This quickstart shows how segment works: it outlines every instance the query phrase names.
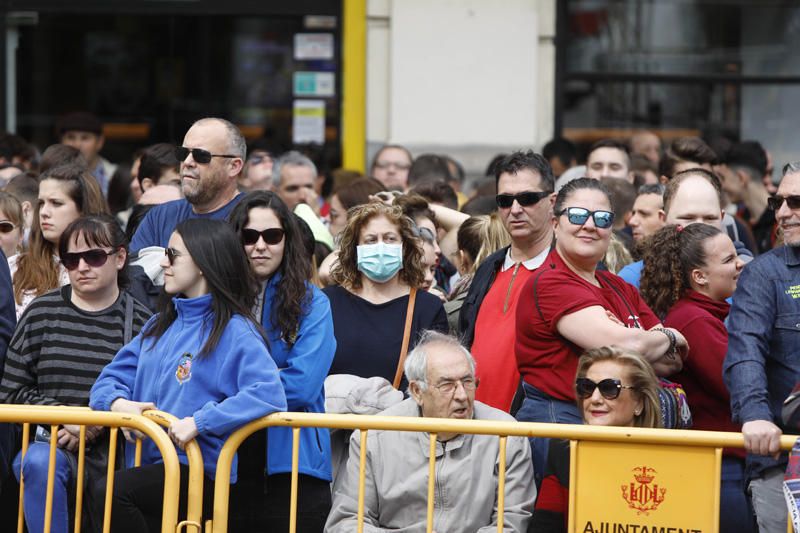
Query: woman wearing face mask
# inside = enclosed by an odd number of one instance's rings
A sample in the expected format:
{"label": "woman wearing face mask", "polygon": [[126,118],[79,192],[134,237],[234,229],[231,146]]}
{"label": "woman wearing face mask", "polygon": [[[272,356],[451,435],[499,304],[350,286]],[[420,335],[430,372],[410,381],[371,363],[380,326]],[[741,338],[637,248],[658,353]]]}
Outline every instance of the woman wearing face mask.
{"label": "woman wearing face mask", "polygon": [[[280,370],[281,382],[286,393],[289,411],[325,413],[324,380],[328,373],[336,347],[330,305],[327,297],[308,281],[312,266],[300,224],[306,224],[290,212],[283,201],[273,192],[257,191],[246,194],[230,214],[230,221],[240,238],[254,275],[262,286],[254,314],[263,327],[269,341],[270,354]],[[231,531],[287,530],[289,526],[289,509],[292,437],[292,428],[275,428],[259,431],[240,447],[240,477],[234,491],[231,513]],[[298,532],[322,531],[331,505],[330,482],[332,478],[329,429],[324,428],[302,428],[300,434]]]}
{"label": "woman wearing face mask", "polygon": [[[580,357],[574,389],[578,409],[586,425],[657,428],[662,426],[658,393],[658,380],[651,366],[636,353],[613,346],[589,350]],[[550,445],[544,477],[536,502],[532,520],[528,530],[537,533],[561,533],[567,531],[568,502],[570,471],[570,441],[552,439]]]}
{"label": "woman wearing face mask", "polygon": [[25,309],[35,297],[60,286],[66,285],[69,281],[66,271],[58,264],[57,251],[60,237],[65,228],[73,221],[83,215],[108,214],[108,208],[97,181],[80,164],[55,166],[41,175],[37,204],[33,217],[28,250],[21,254],[9,258],[9,266],[12,276],[17,315],[18,320]]}
{"label": "woman wearing face mask", "polygon": [[[722,368],[728,345],[728,336],[724,321],[731,307],[726,301],[735,291],[739,275],[744,265],[738,257],[733,243],[726,233],[713,226],[702,224],[692,224],[685,227],[672,225],[662,228],[651,237],[644,256],[645,265],[641,281],[641,294],[656,313],[664,317],[664,325],[678,329],[684,336],[692,348],[681,372],[673,377],[684,386],[693,416],[693,429],[716,431],[740,432],[742,425],[732,422],[729,393],[722,379]],[[722,465],[720,512],[720,532],[735,531],[745,533],[754,531],[752,510],[746,493],[745,472],[745,449],[724,449]]]}
{"label": "woman wearing face mask", "polygon": [[422,246],[419,238],[415,236],[412,221],[402,214],[401,208],[374,202],[353,209],[349,214],[347,225],[341,234],[339,262],[332,271],[332,278],[338,285],[324,289],[331,302],[337,348],[330,374],[351,374],[366,378],[380,376],[392,382],[396,375],[403,341],[407,310],[412,289],[416,292],[410,331],[408,349],[412,349],[420,331],[432,329],[446,334],[448,325],[441,299],[423,290],[415,291],[423,286],[425,276],[422,264]]}

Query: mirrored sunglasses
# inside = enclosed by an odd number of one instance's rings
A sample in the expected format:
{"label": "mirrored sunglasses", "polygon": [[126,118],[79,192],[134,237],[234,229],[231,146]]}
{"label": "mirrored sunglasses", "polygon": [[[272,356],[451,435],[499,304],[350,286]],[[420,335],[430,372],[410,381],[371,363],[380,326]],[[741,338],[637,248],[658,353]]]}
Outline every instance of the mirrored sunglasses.
{"label": "mirrored sunglasses", "polygon": [[557,213],[557,217],[566,214],[569,222],[575,225],[584,225],[591,215],[593,219],[594,224],[597,228],[606,229],[612,226],[614,219],[614,213],[609,211],[602,210],[590,211],[584,208],[576,207],[570,207],[564,209]]}

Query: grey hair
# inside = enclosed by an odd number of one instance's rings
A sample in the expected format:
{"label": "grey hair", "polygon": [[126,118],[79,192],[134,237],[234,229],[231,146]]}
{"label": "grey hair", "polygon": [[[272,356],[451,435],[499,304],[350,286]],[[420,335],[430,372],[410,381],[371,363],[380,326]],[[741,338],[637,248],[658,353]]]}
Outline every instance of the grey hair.
{"label": "grey hair", "polygon": [[800,161],[794,161],[788,163],[783,167],[782,172],[782,177],[784,177],[788,174],[795,173],[800,173]]}
{"label": "grey hair", "polygon": [[474,375],[475,371],[475,360],[471,354],[459,341],[456,337],[449,335],[443,334],[433,330],[427,330],[422,333],[418,342],[414,348],[408,355],[404,364],[404,370],[408,383],[417,382],[422,390],[427,389],[427,360],[428,358],[427,347],[433,344],[445,345],[446,347],[461,351],[467,360],[470,368],[470,372]]}
{"label": "grey hair", "polygon": [[315,176],[317,176],[317,169],[314,163],[309,158],[297,151],[289,151],[278,158],[274,163],[272,171],[273,183],[274,187],[279,187],[281,183],[281,170],[283,166],[296,166],[307,167],[311,169]]}
{"label": "grey hair", "polygon": [[247,152],[246,140],[237,126],[231,122],[225,119],[216,117],[207,117],[198,120],[193,123],[192,128],[196,125],[201,125],[204,123],[213,121],[222,124],[227,133],[228,149],[229,155],[234,155],[244,160],[246,159],[246,150]]}

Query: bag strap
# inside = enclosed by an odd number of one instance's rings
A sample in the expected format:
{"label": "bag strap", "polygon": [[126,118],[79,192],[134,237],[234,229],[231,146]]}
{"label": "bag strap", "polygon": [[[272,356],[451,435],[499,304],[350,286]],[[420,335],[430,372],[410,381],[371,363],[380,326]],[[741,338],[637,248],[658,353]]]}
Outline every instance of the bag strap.
{"label": "bag strap", "polygon": [[126,294],[125,297],[126,303],[125,301],[124,330],[124,340],[123,344],[126,345],[132,340],[134,301],[130,294]]}
{"label": "bag strap", "polygon": [[407,307],[405,324],[402,345],[398,365],[393,383],[393,388],[398,389],[402,380],[404,369],[404,362],[406,358],[409,344],[416,295],[417,289],[415,288],[411,288],[409,295],[408,307]]}

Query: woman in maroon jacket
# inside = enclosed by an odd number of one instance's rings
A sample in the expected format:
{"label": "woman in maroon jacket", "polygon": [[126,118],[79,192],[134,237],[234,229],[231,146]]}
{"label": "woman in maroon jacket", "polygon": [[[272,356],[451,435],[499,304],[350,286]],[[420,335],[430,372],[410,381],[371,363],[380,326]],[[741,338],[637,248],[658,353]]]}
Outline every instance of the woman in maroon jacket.
{"label": "woman in maroon jacket", "polygon": [[[727,349],[728,335],[724,322],[730,307],[726,301],[733,295],[743,264],[739,259],[731,239],[717,227],[704,224],[692,224],[685,227],[672,225],[664,227],[652,236],[644,255],[644,269],[641,281],[641,294],[654,312],[664,319],[664,325],[678,330],[686,337],[691,351],[680,373],[674,375],[674,380],[683,385],[693,415],[693,429],[740,432],[741,426],[731,421],[730,397],[722,379],[722,365]],[[744,470],[744,449],[725,449],[723,457],[720,514],[720,531],[754,531],[750,527],[753,519],[745,489]]]}

